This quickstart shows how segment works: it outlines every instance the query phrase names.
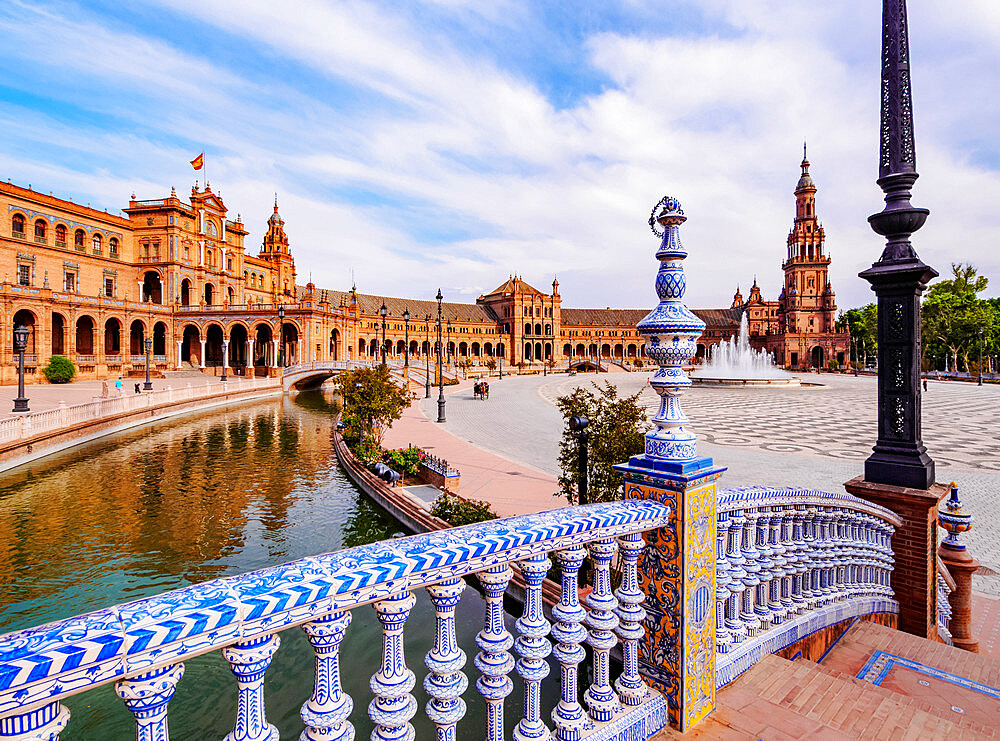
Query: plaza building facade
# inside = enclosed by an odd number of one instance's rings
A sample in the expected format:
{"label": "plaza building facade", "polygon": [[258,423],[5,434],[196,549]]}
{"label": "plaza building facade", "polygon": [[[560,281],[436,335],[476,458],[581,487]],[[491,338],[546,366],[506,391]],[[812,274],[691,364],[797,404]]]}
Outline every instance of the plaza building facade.
{"label": "plaza building facade", "polygon": [[[284,365],[311,361],[350,360],[409,359],[414,367],[426,366],[435,348],[438,302],[318,288],[312,283],[297,284],[295,260],[276,201],[258,248],[252,250],[241,214],[234,219],[219,193],[196,183],[185,201],[173,189],[166,198],[138,201],[133,193],[122,217],[9,183],[0,183],[0,206],[6,218],[0,228],[0,250],[5,266],[0,292],[3,335],[0,382],[15,383],[18,371],[12,330],[20,325],[29,329],[25,360],[27,381],[44,380],[41,371],[53,354],[71,358],[81,378],[104,378],[143,374],[146,362],[145,339],[152,339],[150,360],[154,373],[192,367],[212,374],[268,375]],[[563,307],[557,279],[546,293],[514,275],[472,303],[441,302],[441,340],[447,362],[537,368],[589,363],[644,364],[643,340],[635,329],[647,310]],[[707,323],[697,353],[737,333],[742,315],[747,314],[753,345],[767,348],[783,366],[823,365],[831,358],[843,361],[850,338],[834,331],[835,300],[827,275],[823,230],[815,215],[815,191],[805,159],[796,192],[797,210],[784,265],[786,285],[777,302],[764,301],[755,282],[746,301],[738,294],[730,308],[694,310]]]}

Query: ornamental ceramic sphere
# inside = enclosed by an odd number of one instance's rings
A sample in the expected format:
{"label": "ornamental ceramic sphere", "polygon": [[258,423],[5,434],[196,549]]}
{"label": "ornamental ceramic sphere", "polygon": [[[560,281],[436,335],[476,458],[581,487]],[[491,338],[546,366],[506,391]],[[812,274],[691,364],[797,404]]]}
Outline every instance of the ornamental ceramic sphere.
{"label": "ornamental ceramic sphere", "polygon": [[654,208],[649,220],[650,228],[661,240],[656,256],[660,264],[655,283],[659,303],[637,326],[638,332],[646,338],[646,355],[660,367],[648,382],[661,398],[660,408],[653,419],[656,428],[645,435],[645,455],[650,458],[681,463],[696,459],[696,436],[686,428],[687,419],[681,409],[679,395],[691,383],[682,366],[696,354],[696,340],[707,326],[683,304],[686,282],[682,262],[688,255],[679,238],[679,227],[686,219],[678,200],[672,197],[663,197]]}

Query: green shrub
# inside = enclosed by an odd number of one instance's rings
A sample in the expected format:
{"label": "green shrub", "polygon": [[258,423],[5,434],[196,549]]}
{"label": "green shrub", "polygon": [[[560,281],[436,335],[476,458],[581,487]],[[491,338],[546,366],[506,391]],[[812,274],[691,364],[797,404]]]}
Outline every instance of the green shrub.
{"label": "green shrub", "polygon": [[49,364],[42,371],[50,383],[68,383],[75,375],[76,369],[72,361],[67,358],[62,356],[55,355],[50,358]]}
{"label": "green shrub", "polygon": [[836,359],[830,359],[828,363],[828,369],[831,371],[835,371],[839,370],[840,364]]}
{"label": "green shrub", "polygon": [[351,449],[356,458],[364,465],[369,468],[381,461],[383,455],[383,451],[380,445],[372,438],[365,438],[356,443]]}
{"label": "green shrub", "polygon": [[458,526],[496,519],[497,515],[493,512],[489,503],[481,500],[466,500],[445,490],[435,500],[432,506],[431,514],[447,522],[453,526]]}
{"label": "green shrub", "polygon": [[417,474],[420,462],[424,457],[424,451],[416,446],[386,451],[383,457],[383,461],[395,470],[406,475],[413,476]]}

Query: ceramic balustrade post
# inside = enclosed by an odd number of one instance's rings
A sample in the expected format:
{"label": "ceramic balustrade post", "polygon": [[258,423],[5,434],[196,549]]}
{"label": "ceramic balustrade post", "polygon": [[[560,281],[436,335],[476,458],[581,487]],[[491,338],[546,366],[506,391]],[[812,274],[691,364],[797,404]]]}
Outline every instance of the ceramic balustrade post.
{"label": "ceramic balustrade post", "polygon": [[580,545],[556,552],[555,556],[561,572],[561,590],[560,601],[551,611],[556,622],[552,630],[552,636],[557,642],[552,654],[560,664],[560,700],[553,711],[552,718],[558,741],[578,741],[583,730],[589,722],[583,708],[578,701],[577,667],[585,659],[585,651],[581,645],[586,638],[586,629],[582,626],[587,613],[579,603],[578,573],[585,556],[585,549]]}
{"label": "ceramic balustrade post", "polygon": [[759,586],[761,582],[760,574],[761,570],[760,553],[756,545],[756,527],[757,513],[747,508],[744,512],[744,518],[742,550],[745,560],[744,568],[748,575],[742,580],[746,588],[743,597],[743,609],[741,618],[746,626],[748,637],[755,637],[762,627],[761,621],[756,609],[756,600]]}
{"label": "ceramic balustrade post", "polygon": [[771,547],[768,542],[769,536],[769,507],[760,507],[756,513],[756,524],[755,533],[756,543],[759,555],[760,571],[759,575],[760,583],[756,588],[755,613],[761,622],[762,630],[766,630],[772,624],[772,616],[769,610],[769,590],[774,578],[774,564]]}
{"label": "ceramic balustrade post", "polygon": [[805,544],[804,557],[804,564],[807,570],[803,577],[803,585],[804,611],[813,610],[818,604],[819,563],[818,556],[816,530],[816,508],[812,506],[807,506],[805,512],[803,523],[803,539]]}
{"label": "ceramic balustrade post", "polygon": [[60,734],[67,724],[70,716],[69,710],[58,702],[53,702],[27,712],[10,715],[0,719],[0,741],[58,741]]}
{"label": "ceramic balustrade post", "polygon": [[237,714],[233,731],[225,737],[225,741],[278,741],[279,735],[277,729],[266,721],[263,685],[264,675],[281,641],[276,634],[266,634],[237,643],[222,649],[222,655],[230,665],[230,669],[237,679],[238,688]]}
{"label": "ceramic balustrade post", "polygon": [[796,546],[793,538],[794,516],[794,508],[791,504],[780,506],[779,517],[779,539],[783,549],[784,565],[784,573],[782,579],[781,590],[779,598],[781,603],[783,615],[786,620],[796,612],[795,604],[792,598],[794,578],[798,567]]}
{"label": "ceramic balustrade post", "polygon": [[619,538],[618,543],[621,556],[622,572],[621,584],[615,593],[619,603],[617,614],[619,618],[619,626],[615,631],[622,643],[623,669],[614,686],[623,704],[630,707],[640,705],[649,694],[648,686],[639,673],[638,660],[638,642],[642,639],[644,630],[642,623],[647,613],[641,606],[645,597],[638,584],[637,563],[644,546],[641,533],[632,533]]}
{"label": "ceramic balustrade post", "polygon": [[466,661],[466,654],[457,646],[455,630],[455,611],[466,584],[461,578],[452,578],[426,588],[436,612],[435,643],[425,659],[425,664],[430,672],[425,678],[423,685],[431,699],[426,706],[426,713],[437,729],[436,741],[456,741],[456,725],[466,714],[466,706],[462,696],[468,685],[468,680],[462,670]]}
{"label": "ceramic balustrade post", "polygon": [[515,641],[515,649],[520,657],[516,663],[516,668],[524,683],[524,715],[513,731],[514,741],[538,741],[550,739],[552,735],[541,719],[540,683],[549,675],[548,657],[553,649],[547,637],[552,629],[544,616],[542,598],[542,584],[552,562],[543,552],[530,557],[521,562],[521,570],[526,584],[523,614],[516,622],[519,635]]}
{"label": "ceramic balustrade post", "polygon": [[593,541],[589,546],[589,551],[594,564],[594,573],[592,590],[585,600],[589,610],[586,621],[589,632],[587,642],[592,648],[594,681],[585,693],[585,699],[591,719],[598,723],[611,720],[617,712],[621,712],[621,705],[610,682],[610,652],[617,642],[614,631],[618,627],[619,619],[615,612],[618,604],[611,588],[610,563],[617,549],[614,539]]}
{"label": "ceramic balustrade post", "polygon": [[772,577],[769,583],[767,606],[772,625],[777,625],[781,623],[784,617],[784,611],[780,598],[780,594],[785,574],[785,550],[779,541],[779,532],[781,519],[779,506],[768,507],[766,534],[770,551],[772,565],[771,569]]}
{"label": "ceramic balustrade post", "polygon": [[403,646],[403,634],[406,621],[415,602],[415,596],[407,591],[401,591],[373,604],[383,631],[382,659],[380,668],[370,681],[370,688],[375,697],[369,704],[369,716],[375,726],[371,735],[372,741],[414,741],[415,731],[410,722],[417,710],[417,699],[410,693],[415,685],[415,674],[406,667]]}
{"label": "ceramic balustrade post", "polygon": [[352,618],[352,613],[338,610],[327,614],[301,626],[314,650],[314,683],[312,696],[301,706],[300,715],[305,727],[298,741],[351,741],[354,737],[354,728],[347,720],[353,708],[352,698],[343,691],[339,658],[340,645]]}
{"label": "ceramic balustrade post", "polygon": [[509,651],[515,641],[504,625],[503,598],[513,571],[504,563],[479,573],[478,577],[485,592],[486,609],[484,629],[477,635],[476,642],[481,650],[474,661],[482,676],[477,680],[476,687],[487,703],[487,732],[486,737],[488,741],[504,741],[504,722],[503,713],[504,699],[513,691],[513,684],[508,675],[514,667],[514,660]]}
{"label": "ceramic balustrade post", "polygon": [[120,680],[115,683],[115,692],[125,703],[136,719],[136,741],[164,741],[169,738],[167,706],[175,691],[177,684],[184,672],[184,664],[178,663],[158,668],[145,673]]}
{"label": "ceramic balustrade post", "polygon": [[727,559],[730,564],[730,582],[729,587],[731,595],[726,616],[726,624],[735,644],[742,643],[749,634],[748,627],[742,620],[741,611],[743,596],[747,588],[744,581],[749,576],[744,567],[746,562],[741,549],[743,528],[745,523],[744,510],[734,510],[730,516],[730,524],[728,536]]}
{"label": "ceramic balustrade post", "polygon": [[823,568],[825,605],[835,601],[837,589],[836,584],[836,556],[837,546],[835,534],[835,526],[833,508],[824,506],[823,523],[823,560],[824,564]]}
{"label": "ceramic balustrade post", "polygon": [[728,533],[731,523],[728,512],[719,511],[717,515],[717,541],[716,586],[715,594],[716,604],[716,652],[724,654],[729,652],[734,642],[732,634],[727,626],[727,605],[732,596],[730,589],[731,580],[730,573],[731,566],[727,558]]}

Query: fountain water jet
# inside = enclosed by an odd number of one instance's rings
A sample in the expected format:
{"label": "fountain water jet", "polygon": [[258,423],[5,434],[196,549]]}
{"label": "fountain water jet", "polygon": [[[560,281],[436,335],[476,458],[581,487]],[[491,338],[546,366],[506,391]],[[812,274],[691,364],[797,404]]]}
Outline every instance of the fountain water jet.
{"label": "fountain water jet", "polygon": [[798,378],[776,367],[766,350],[756,350],[750,346],[747,316],[745,312],[741,319],[739,334],[728,339],[711,348],[709,361],[692,375],[692,381],[698,385],[755,386],[799,386],[800,382]]}

